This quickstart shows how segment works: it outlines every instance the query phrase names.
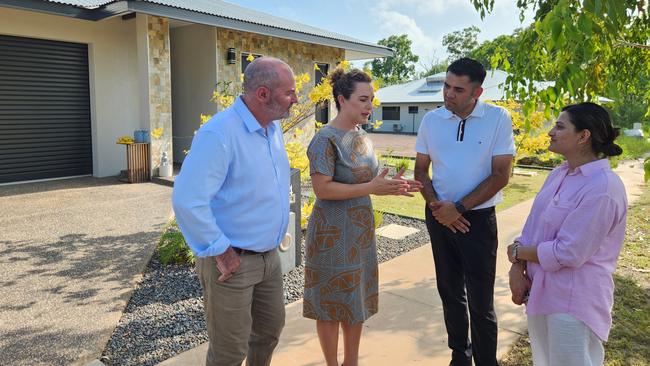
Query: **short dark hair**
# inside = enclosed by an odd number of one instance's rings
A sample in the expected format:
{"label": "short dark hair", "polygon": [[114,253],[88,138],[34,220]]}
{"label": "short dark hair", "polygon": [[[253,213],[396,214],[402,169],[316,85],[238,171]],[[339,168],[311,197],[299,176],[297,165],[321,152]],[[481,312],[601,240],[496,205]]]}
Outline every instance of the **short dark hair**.
{"label": "short dark hair", "polygon": [[622,154],[622,148],[614,142],[619,134],[619,129],[613,126],[609,113],[603,107],[593,103],[587,102],[565,106],[561,111],[567,113],[571,122],[575,127],[576,131],[589,130],[591,135],[591,147],[594,153],[599,156],[616,156]]}
{"label": "short dark hair", "polygon": [[448,66],[447,71],[452,73],[458,76],[468,76],[471,82],[476,83],[481,86],[484,81],[486,76],[486,71],[481,63],[471,58],[464,57],[454,61]]}
{"label": "short dark hair", "polygon": [[332,91],[337,110],[340,110],[340,104],[337,98],[340,94],[347,100],[354,91],[358,82],[364,82],[368,83],[372,82],[372,78],[364,71],[357,69],[353,69],[347,72],[342,68],[338,67],[329,77],[329,80],[332,87]]}

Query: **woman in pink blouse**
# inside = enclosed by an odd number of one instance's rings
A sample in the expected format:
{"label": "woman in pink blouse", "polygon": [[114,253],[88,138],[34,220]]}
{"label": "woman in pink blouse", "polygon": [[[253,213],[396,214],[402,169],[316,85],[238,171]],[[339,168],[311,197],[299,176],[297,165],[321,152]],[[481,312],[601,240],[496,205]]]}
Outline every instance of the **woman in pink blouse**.
{"label": "woman in pink blouse", "polygon": [[602,365],[604,361],[603,342],[607,340],[611,325],[614,285],[612,277],[624,238],[627,209],[625,188],[621,180],[611,169],[606,157],[622,154],[622,149],[613,142],[618,134],[606,110],[594,103],[580,103],[563,109],[549,135],[551,139],[549,150],[564,156],[566,162],[551,172],[535,199],[521,236],[508,247],[508,255],[511,262],[510,281],[513,302],[526,305],[534,366],[583,366]]}

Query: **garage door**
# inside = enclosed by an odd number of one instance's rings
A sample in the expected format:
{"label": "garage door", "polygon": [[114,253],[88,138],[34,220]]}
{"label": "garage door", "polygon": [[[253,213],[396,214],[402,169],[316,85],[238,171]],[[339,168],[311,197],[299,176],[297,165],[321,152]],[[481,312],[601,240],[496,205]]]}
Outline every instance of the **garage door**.
{"label": "garage door", "polygon": [[92,174],[92,155],[88,71],[88,56],[87,45],[0,35],[0,183]]}

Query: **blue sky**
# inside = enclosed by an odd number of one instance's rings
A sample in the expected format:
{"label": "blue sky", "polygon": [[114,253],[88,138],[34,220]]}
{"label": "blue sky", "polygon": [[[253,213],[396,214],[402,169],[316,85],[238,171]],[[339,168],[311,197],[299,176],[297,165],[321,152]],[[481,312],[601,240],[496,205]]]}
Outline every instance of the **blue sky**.
{"label": "blue sky", "polygon": [[[482,21],[469,0],[333,0],[326,1],[315,0],[225,0],[242,6],[350,36],[366,41],[375,42],[394,34],[406,33],[413,42],[412,50],[420,56],[421,61],[428,64],[435,59],[444,59],[447,55],[441,41],[445,34],[474,25],[480,27],[479,41],[492,39],[501,34],[511,34],[514,29],[523,25],[519,20],[519,10],[515,7],[516,0],[495,0],[495,10]],[[530,11],[523,24],[524,26],[531,23]]]}

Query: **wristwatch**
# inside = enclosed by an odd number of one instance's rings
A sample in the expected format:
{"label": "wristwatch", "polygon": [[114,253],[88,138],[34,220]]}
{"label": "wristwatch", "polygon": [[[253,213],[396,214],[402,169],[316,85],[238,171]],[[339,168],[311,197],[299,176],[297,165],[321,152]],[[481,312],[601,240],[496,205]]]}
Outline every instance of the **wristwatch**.
{"label": "wristwatch", "polygon": [[466,207],[460,202],[462,201],[459,201],[455,202],[455,207],[458,212],[462,215],[463,214],[467,211]]}
{"label": "wristwatch", "polygon": [[511,256],[514,260],[513,262],[511,259],[511,263],[518,263],[519,261],[518,256],[517,258],[518,253],[519,243],[514,243],[511,248]]}

